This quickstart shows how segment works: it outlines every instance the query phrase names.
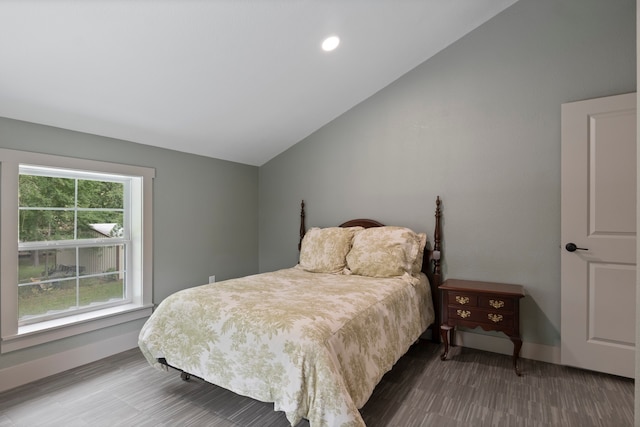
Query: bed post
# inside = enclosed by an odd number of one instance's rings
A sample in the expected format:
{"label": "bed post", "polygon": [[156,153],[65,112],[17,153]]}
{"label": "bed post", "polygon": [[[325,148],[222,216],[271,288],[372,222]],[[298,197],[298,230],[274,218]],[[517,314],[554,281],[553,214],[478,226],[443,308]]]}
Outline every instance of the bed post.
{"label": "bed post", "polygon": [[433,263],[433,269],[430,278],[430,282],[434,311],[434,323],[430,326],[431,330],[431,341],[435,343],[440,343],[439,322],[440,322],[441,302],[439,287],[441,283],[441,213],[440,204],[441,206],[441,201],[438,195],[436,200],[435,223],[433,235],[434,243],[431,253],[431,260]]}
{"label": "bed post", "polygon": [[303,199],[301,202],[300,223],[299,240],[298,249],[300,252],[301,248],[301,243],[306,231],[305,222],[305,204]]}
{"label": "bed post", "polygon": [[436,287],[440,286],[441,282],[441,224],[440,226],[441,211],[440,207],[441,203],[439,196],[437,196],[436,203],[435,219],[434,236],[434,245],[432,257],[434,264],[434,269],[433,274]]}

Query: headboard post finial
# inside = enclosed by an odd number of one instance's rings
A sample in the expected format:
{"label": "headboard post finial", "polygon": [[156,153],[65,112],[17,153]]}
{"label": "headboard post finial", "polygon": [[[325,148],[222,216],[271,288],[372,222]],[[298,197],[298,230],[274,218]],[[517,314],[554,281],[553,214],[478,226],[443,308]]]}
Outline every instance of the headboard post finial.
{"label": "headboard post finial", "polygon": [[300,223],[299,241],[298,248],[299,252],[301,250],[301,246],[302,240],[306,232],[305,221],[305,204],[303,199],[301,202]]}

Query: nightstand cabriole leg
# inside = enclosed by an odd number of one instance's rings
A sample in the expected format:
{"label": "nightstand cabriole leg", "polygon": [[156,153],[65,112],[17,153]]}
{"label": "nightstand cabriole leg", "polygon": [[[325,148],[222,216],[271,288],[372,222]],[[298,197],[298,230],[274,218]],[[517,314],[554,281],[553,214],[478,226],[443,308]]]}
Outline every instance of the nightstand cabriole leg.
{"label": "nightstand cabriole leg", "polygon": [[519,355],[522,345],[522,340],[518,337],[510,337],[510,338],[514,345],[513,360],[513,364],[515,372],[518,376],[522,375],[518,365]]}
{"label": "nightstand cabriole leg", "polygon": [[444,351],[440,358],[441,358],[442,361],[446,360],[448,356],[449,346],[449,333],[453,328],[449,326],[445,325],[441,325],[440,331],[441,335],[441,338],[444,344]]}

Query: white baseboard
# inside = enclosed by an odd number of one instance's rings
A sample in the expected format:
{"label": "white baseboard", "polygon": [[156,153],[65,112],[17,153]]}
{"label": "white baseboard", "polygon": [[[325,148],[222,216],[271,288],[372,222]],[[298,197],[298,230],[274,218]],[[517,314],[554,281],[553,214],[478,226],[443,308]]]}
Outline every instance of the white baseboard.
{"label": "white baseboard", "polygon": [[[513,355],[513,344],[508,338],[498,336],[478,334],[464,331],[456,331],[455,336],[456,345],[466,347],[497,353],[509,355]],[[556,364],[561,364],[560,351],[560,347],[551,346],[527,342],[523,342],[519,357],[534,360]]]}
{"label": "white baseboard", "polygon": [[75,368],[130,349],[137,347],[139,332],[133,331],[122,335],[87,345],[6,368],[0,370],[0,392],[14,388],[70,369]]}

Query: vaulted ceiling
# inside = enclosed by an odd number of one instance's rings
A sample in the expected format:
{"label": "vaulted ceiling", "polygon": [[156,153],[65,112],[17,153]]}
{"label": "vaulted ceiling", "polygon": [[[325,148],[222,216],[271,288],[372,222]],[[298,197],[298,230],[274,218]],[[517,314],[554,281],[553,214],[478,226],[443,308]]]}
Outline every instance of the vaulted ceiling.
{"label": "vaulted ceiling", "polygon": [[[0,116],[69,129],[258,166],[263,164],[384,87],[517,1],[511,0],[85,0],[0,1]],[[322,51],[321,42],[330,34],[340,37],[339,47],[331,52]]]}

